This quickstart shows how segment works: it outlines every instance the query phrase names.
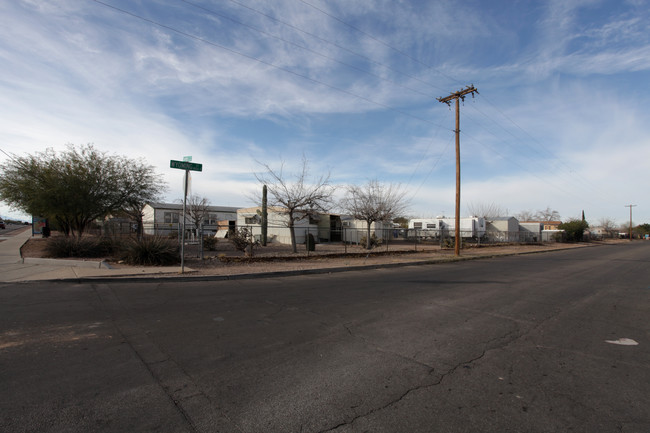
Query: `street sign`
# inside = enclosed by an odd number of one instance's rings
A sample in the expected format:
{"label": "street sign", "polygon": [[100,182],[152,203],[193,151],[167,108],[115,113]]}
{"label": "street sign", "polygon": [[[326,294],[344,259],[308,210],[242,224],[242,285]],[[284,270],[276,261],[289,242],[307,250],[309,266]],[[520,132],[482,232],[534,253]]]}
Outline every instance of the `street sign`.
{"label": "street sign", "polygon": [[181,161],[171,160],[170,163],[170,168],[173,168],[186,170],[197,171],[201,172],[202,170],[202,164],[189,162],[187,161]]}

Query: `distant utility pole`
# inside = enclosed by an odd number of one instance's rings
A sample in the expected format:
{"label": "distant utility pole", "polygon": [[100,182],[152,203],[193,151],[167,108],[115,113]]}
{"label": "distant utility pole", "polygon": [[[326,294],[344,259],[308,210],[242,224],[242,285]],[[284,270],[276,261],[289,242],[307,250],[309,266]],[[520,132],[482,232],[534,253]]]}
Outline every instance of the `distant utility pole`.
{"label": "distant utility pole", "polygon": [[632,239],[632,223],[633,225],[632,218],[632,208],[638,206],[636,205],[631,204],[629,205],[625,205],[625,207],[629,207],[630,209],[630,219],[629,232],[629,236],[630,242]]}
{"label": "distant utility pole", "polygon": [[474,93],[478,93],[477,89],[472,85],[462,90],[457,91],[446,97],[436,98],[440,102],[445,103],[449,106],[453,100],[455,100],[456,114],[456,127],[455,131],[456,145],[456,194],[455,217],[455,255],[460,256],[460,184],[460,106],[459,101],[464,100],[467,95],[470,94],[474,97]]}

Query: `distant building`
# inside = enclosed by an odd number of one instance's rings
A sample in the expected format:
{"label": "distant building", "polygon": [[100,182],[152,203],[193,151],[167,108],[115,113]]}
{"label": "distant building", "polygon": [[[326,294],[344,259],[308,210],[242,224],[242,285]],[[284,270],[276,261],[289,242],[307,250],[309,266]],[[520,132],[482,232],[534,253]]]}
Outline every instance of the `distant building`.
{"label": "distant building", "polygon": [[[427,237],[435,237],[446,236],[455,233],[455,227],[456,223],[455,218],[437,218],[419,219],[410,219],[407,228],[423,232],[421,234]],[[460,219],[460,227],[461,237],[467,238],[474,237],[482,237],[486,231],[486,220],[482,217],[466,217]]]}
{"label": "distant building", "polygon": [[[143,214],[144,233],[149,234],[168,235],[177,232],[182,222],[183,204],[159,203],[151,203],[144,206]],[[235,228],[238,208],[234,207],[216,206],[208,206],[206,215],[203,224],[203,233],[218,232],[224,233]],[[193,228],[188,215],[186,215],[186,229]]]}
{"label": "distant building", "polygon": [[[301,219],[294,222],[294,232],[297,244],[304,244],[306,239],[310,234],[314,236],[316,241],[321,243],[330,242],[337,242],[360,243],[361,239],[367,235],[366,222],[352,218],[351,216],[324,213],[313,215],[306,215]],[[277,242],[283,244],[290,244],[292,239],[288,225],[288,215],[284,214],[284,209],[279,207],[272,207],[267,209],[267,242]],[[256,239],[261,239],[261,207],[252,207],[237,210],[237,227],[249,227]],[[386,230],[394,228],[392,222],[386,223],[376,222],[371,225],[371,237],[373,233],[379,239],[383,239]]]}
{"label": "distant building", "polygon": [[519,221],[514,217],[497,217],[486,221],[486,231],[489,237],[493,238],[495,240],[503,242],[519,242]]}

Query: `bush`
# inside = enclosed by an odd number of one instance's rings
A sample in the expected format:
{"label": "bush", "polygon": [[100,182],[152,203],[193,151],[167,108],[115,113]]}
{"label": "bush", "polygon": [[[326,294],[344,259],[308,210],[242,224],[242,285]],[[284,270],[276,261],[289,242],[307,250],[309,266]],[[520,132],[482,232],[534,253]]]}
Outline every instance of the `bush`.
{"label": "bush", "polygon": [[584,235],[584,231],[590,227],[586,221],[574,219],[567,222],[563,223],[558,226],[559,229],[564,230],[567,242],[582,242]]}
{"label": "bush", "polygon": [[82,237],[81,239],[74,237],[55,237],[48,239],[46,246],[46,252],[49,257],[58,258],[78,257],[79,258],[94,258],[105,257],[112,254],[115,248],[115,243],[112,239],[105,237],[100,238],[88,237]]}
{"label": "bush", "polygon": [[203,236],[203,248],[206,250],[211,251],[215,251],[217,247],[217,238],[214,236],[209,236],[211,235],[207,236]]}
{"label": "bush", "polygon": [[146,236],[140,239],[133,239],[124,246],[122,257],[125,263],[130,265],[151,266],[164,266],[177,264],[180,260],[179,247],[176,242],[159,236]]}
{"label": "bush", "polygon": [[243,227],[238,230],[232,231],[229,240],[232,243],[236,250],[244,252],[248,255],[252,257],[253,253],[253,247],[259,245],[259,241],[252,242],[252,231],[246,227]]}
{"label": "bush", "polygon": [[[377,238],[376,232],[371,234],[370,243],[370,248],[373,248],[378,246],[381,245],[381,240]],[[361,246],[368,248],[367,242],[367,238],[365,235],[361,237],[359,242]]]}

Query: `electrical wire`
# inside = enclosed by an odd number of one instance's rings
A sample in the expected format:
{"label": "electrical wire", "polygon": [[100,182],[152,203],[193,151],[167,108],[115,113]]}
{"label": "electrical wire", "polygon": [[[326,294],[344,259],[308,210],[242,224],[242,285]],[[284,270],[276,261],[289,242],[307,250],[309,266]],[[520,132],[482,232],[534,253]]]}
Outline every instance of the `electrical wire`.
{"label": "electrical wire", "polygon": [[170,26],[134,13],[104,2],[100,0],[91,0],[96,3],[132,17],[149,23],[202,43],[204,43],[231,53],[260,63],[274,68],[312,82],[329,88],[391,111],[440,128],[445,128],[444,125],[437,124],[426,119],[388,105],[357,94],[348,90],[344,89],[307,76],[292,70],[244,53],[234,49],[175,28]]}

